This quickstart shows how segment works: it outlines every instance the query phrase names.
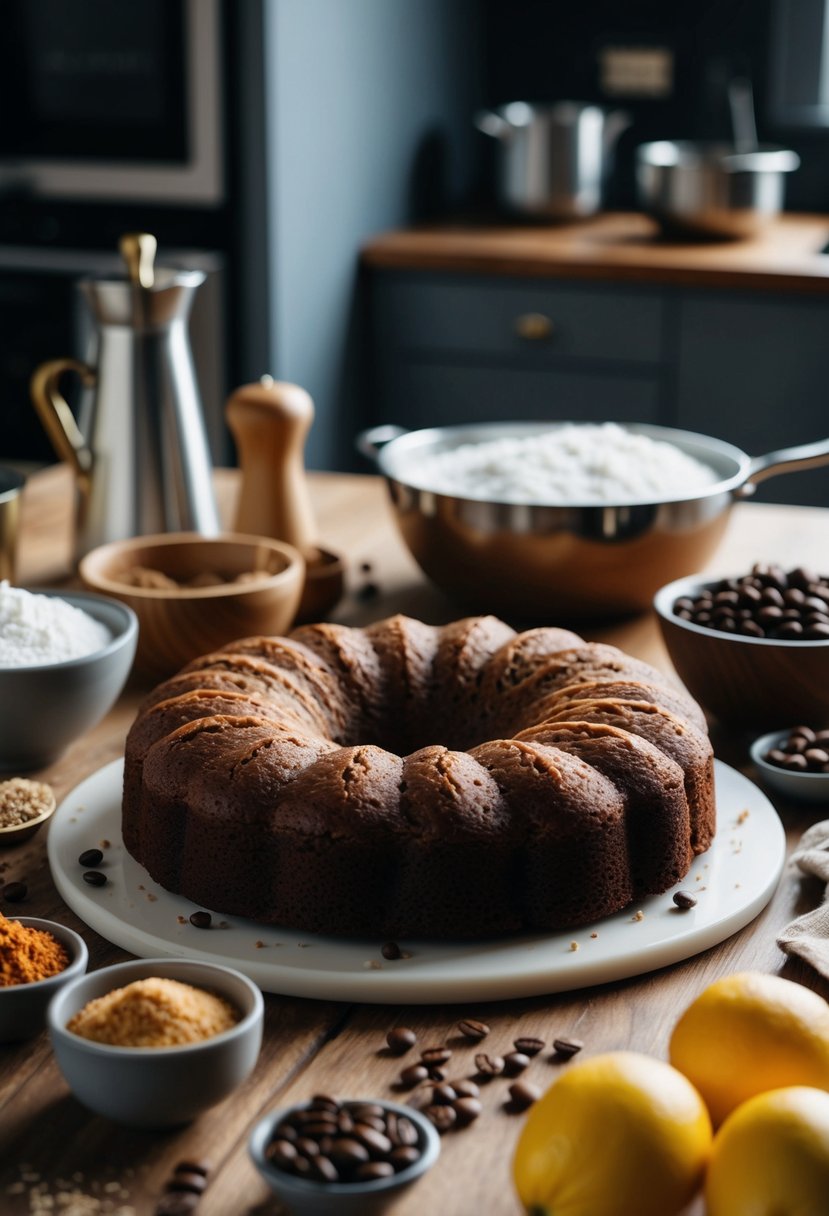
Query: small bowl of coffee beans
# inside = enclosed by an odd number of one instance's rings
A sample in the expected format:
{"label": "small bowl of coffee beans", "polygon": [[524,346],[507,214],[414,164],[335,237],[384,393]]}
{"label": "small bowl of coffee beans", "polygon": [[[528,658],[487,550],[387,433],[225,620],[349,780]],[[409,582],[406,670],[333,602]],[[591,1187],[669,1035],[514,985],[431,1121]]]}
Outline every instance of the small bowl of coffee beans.
{"label": "small bowl of coffee beans", "polygon": [[782,794],[796,800],[829,803],[829,728],[815,729],[809,726],[796,727],[767,734],[755,740],[750,749],[753,762],[765,784]]}
{"label": "small bowl of coffee beans", "polygon": [[333,1212],[363,1216],[383,1209],[436,1162],[440,1149],[440,1137],[434,1125],[415,1108],[379,1099],[342,1100],[320,1093],[309,1101],[267,1114],[253,1129],[248,1145],[252,1160],[277,1197],[297,1216],[326,1216]]}
{"label": "small bowl of coffee beans", "polygon": [[730,727],[768,731],[786,722],[821,721],[826,714],[826,690],[829,685],[829,576],[802,567],[788,570],[771,563],[757,563],[745,574],[706,581],[701,575],[680,579],[664,586],[655,596],[654,605],[669,656],[679,677],[707,713]]}

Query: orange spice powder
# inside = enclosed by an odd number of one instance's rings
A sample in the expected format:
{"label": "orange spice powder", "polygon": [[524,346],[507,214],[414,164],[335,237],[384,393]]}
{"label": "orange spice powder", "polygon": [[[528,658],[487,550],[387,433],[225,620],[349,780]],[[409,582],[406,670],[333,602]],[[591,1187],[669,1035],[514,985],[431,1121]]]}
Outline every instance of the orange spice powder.
{"label": "orange spice powder", "polygon": [[46,931],[23,925],[16,921],[10,920],[0,913],[0,988],[39,981],[59,973],[68,966],[70,959],[63,945]]}

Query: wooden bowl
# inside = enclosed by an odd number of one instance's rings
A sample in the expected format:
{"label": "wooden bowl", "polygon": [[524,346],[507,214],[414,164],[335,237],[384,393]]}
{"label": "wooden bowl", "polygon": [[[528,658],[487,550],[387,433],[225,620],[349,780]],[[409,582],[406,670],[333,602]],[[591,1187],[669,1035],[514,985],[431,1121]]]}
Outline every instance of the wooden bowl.
{"label": "wooden bowl", "polygon": [[20,844],[32,837],[54,812],[57,804],[52,788],[44,783],[24,778],[9,778],[0,780],[0,803],[4,798],[11,797],[17,800],[17,804],[24,802],[30,805],[34,802],[40,809],[37,815],[20,823],[0,827],[0,848]]}
{"label": "wooden bowl", "polygon": [[672,664],[690,693],[710,715],[729,727],[771,732],[803,721],[819,729],[829,725],[829,640],[795,641],[751,637],[718,631],[679,618],[672,609],[679,596],[693,596],[705,589],[715,589],[720,579],[707,581],[698,575],[671,582],[657,592],[653,603]]}
{"label": "wooden bowl", "polygon": [[[158,680],[171,675],[193,659],[245,636],[283,634],[290,629],[298,609],[305,573],[303,557],[293,546],[269,538],[230,533],[211,538],[194,533],[170,533],[112,542],[92,550],[80,562],[79,573],[85,585],[127,603],[139,617],[139,635],[134,670],[143,679]],[[153,571],[174,581],[174,586],[135,585],[136,570]],[[224,580],[211,585],[190,585],[208,574]],[[248,581],[234,581],[240,576],[258,576]]]}

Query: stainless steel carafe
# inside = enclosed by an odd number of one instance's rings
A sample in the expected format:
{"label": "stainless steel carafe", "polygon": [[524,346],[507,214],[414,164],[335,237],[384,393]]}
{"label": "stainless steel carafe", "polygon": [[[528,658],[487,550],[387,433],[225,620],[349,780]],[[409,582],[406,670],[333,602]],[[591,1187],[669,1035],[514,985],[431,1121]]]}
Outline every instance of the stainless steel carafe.
{"label": "stainless steel carafe", "polygon": [[[137,535],[186,529],[213,536],[221,530],[213,492],[209,451],[186,326],[194,294],[205,278],[201,271],[154,268],[155,239],[148,234],[128,234],[119,244],[129,272],[123,279],[86,279],[80,285],[97,325],[95,366],[69,358],[48,361],[36,369],[31,381],[31,398],[58,455],[73,467],[77,484],[76,558],[102,542]],[[76,421],[58,386],[66,371],[77,372],[87,390]]]}

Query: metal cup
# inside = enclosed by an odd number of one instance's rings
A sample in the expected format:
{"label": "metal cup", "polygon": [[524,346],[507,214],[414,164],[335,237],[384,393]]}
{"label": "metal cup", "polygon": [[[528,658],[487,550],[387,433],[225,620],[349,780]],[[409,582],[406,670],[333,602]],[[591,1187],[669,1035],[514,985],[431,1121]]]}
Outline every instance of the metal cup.
{"label": "metal cup", "polygon": [[7,579],[13,582],[15,578],[21,492],[25,482],[25,477],[14,469],[0,466],[0,579]]}

